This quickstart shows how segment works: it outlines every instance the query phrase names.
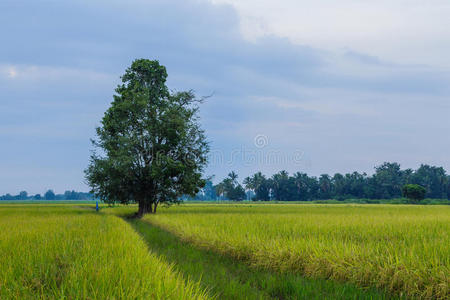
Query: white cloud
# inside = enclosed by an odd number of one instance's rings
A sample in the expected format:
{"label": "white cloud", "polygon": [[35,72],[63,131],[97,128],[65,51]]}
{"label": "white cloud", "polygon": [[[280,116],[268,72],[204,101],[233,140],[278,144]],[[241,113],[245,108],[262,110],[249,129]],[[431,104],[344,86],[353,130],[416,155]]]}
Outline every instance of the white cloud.
{"label": "white cloud", "polygon": [[8,75],[9,78],[13,78],[17,77],[17,71],[15,67],[12,66],[8,68],[10,69],[7,71]]}
{"label": "white cloud", "polygon": [[288,38],[296,43],[333,50],[343,50],[350,49],[402,63],[425,64],[450,67],[448,56],[450,48],[450,1],[444,0],[385,0],[371,1],[349,0],[336,1],[332,0],[319,0],[313,1],[295,0],[264,1],[260,0],[209,0],[214,3],[227,3],[233,5],[239,13],[241,20],[241,30],[248,39],[253,40],[262,35],[271,34]]}
{"label": "white cloud", "polygon": [[310,111],[318,114],[329,115],[342,115],[369,116],[381,116],[380,112],[373,109],[373,102],[360,101],[348,98],[344,106],[338,101],[336,101],[332,96],[324,99],[313,99],[300,101],[296,100],[275,98],[271,97],[263,97],[256,100],[259,101],[268,102],[287,110],[297,109],[305,111]]}
{"label": "white cloud", "polygon": [[89,81],[98,81],[102,82],[114,80],[117,76],[112,76],[112,75],[95,71],[83,69],[61,67],[34,65],[27,65],[5,64],[0,64],[0,79],[14,80],[33,81],[38,81],[42,80],[49,81],[75,79],[81,79]]}

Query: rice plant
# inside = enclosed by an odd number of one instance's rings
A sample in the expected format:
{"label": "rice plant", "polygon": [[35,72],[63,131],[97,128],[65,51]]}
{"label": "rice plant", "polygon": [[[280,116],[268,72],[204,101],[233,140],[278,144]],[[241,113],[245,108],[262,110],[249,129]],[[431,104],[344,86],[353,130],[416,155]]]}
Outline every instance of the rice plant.
{"label": "rice plant", "polygon": [[148,247],[139,235],[123,220],[112,215],[100,214],[89,208],[79,208],[62,205],[57,206],[41,205],[0,205],[0,299],[128,299],[206,299],[207,295],[197,284],[183,279],[171,266],[149,251]]}
{"label": "rice plant", "polygon": [[163,228],[196,245],[244,260],[252,265],[282,272],[294,272],[315,278],[322,278],[353,283],[363,287],[375,287],[389,292],[393,295],[431,299],[448,299],[450,295],[450,206],[364,205],[305,205],[299,204],[220,205],[192,204],[161,210],[159,214],[145,217],[145,221]]}

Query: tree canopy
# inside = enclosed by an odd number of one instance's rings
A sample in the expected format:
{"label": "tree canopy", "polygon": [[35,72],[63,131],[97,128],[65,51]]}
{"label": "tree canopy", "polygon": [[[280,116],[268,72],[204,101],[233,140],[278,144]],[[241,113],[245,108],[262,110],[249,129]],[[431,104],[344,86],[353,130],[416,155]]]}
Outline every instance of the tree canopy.
{"label": "tree canopy", "polygon": [[198,113],[200,100],[197,99],[192,91],[170,92],[166,85],[167,74],[166,68],[157,61],[139,59],[134,61],[122,77],[122,84],[118,85],[110,107],[106,112],[97,131],[97,138],[92,142],[95,148],[88,167],[85,172],[87,180],[96,196],[109,203],[118,202],[127,204],[134,201],[139,204],[138,217],[150,212],[155,212],[158,204],[179,202],[182,195],[195,195],[206,182],[202,178],[202,171],[206,164],[209,147],[204,132],[200,127]]}
{"label": "tree canopy", "polygon": [[246,197],[245,189],[242,186],[237,180],[238,179],[238,175],[233,171],[229,173],[227,178],[226,178],[220,183],[216,186],[215,190],[219,195],[220,196],[221,195],[226,198],[231,200],[240,201],[244,200]]}
{"label": "tree canopy", "polygon": [[417,184],[407,184],[403,186],[402,190],[403,196],[409,199],[414,203],[416,203],[424,199],[427,191],[426,188],[423,187]]}
{"label": "tree canopy", "polygon": [[[354,172],[345,174],[337,173],[332,176],[324,173],[318,177],[308,175],[301,172],[297,172],[291,175],[285,171],[281,171],[268,177],[259,172],[244,178],[243,184],[247,192],[253,193],[253,200],[267,201],[271,200],[294,201],[305,201],[334,199],[338,200],[355,199],[387,199],[400,198],[405,195],[403,189],[406,184],[418,184],[425,189],[425,197],[432,199],[450,199],[450,177],[442,167],[422,165],[416,170],[400,168],[400,164],[393,162],[386,162],[376,167],[374,174],[370,176],[365,173]],[[208,182],[208,191],[203,190],[195,199],[200,200],[213,200],[217,199],[242,200],[242,187],[237,180],[236,172],[231,172],[225,180],[212,187],[212,182]],[[236,191],[240,191],[239,197],[235,197]]]}

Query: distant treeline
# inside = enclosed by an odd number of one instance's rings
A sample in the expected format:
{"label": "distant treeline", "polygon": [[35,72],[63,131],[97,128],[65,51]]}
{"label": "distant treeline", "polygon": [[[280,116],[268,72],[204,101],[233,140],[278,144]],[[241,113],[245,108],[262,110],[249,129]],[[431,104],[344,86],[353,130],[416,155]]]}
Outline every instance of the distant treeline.
{"label": "distant treeline", "polygon": [[450,199],[450,177],[442,167],[422,165],[416,170],[409,169],[401,170],[400,164],[387,162],[375,168],[375,172],[371,177],[364,173],[355,172],[346,174],[337,173],[332,176],[325,174],[317,177],[298,172],[292,175],[285,171],[280,172],[268,177],[259,172],[243,180],[242,185],[238,180],[238,175],[233,171],[223,181],[215,185],[209,180],[203,189],[199,192],[195,198],[184,198],[199,200],[241,200],[248,199],[266,201],[272,200],[287,201],[305,201],[334,199],[338,200],[355,199],[387,199],[402,198],[402,187],[407,184],[418,184],[427,189],[426,198],[439,199]]}
{"label": "distant treeline", "polygon": [[20,192],[18,195],[14,195],[8,194],[0,196],[0,200],[93,200],[94,198],[93,194],[82,192],[77,192],[73,190],[71,191],[65,191],[64,194],[54,194],[53,190],[49,190],[42,195],[40,194],[30,195],[25,191]]}

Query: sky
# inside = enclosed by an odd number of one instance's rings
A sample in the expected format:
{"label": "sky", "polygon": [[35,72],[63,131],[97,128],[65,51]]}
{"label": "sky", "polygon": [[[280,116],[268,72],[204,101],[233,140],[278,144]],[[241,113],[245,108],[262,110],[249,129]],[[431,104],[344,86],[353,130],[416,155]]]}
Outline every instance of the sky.
{"label": "sky", "polygon": [[216,183],[233,170],[243,178],[257,171],[270,175],[281,170],[306,172],[311,175],[342,173],[357,171],[371,174],[375,166],[387,161],[397,161],[405,168],[417,168],[422,162],[450,169],[450,55],[450,2],[446,0],[357,1],[353,0],[280,1],[244,0],[14,1],[2,0],[0,6],[0,193],[42,193],[51,188],[60,194],[67,190],[88,191],[83,172],[87,165],[92,148],[90,141],[105,111],[111,103],[114,90],[126,68],[137,58],[157,59],[168,68],[168,87],[174,90],[194,89],[198,96],[212,95],[201,108],[201,121],[211,145],[210,162],[204,176],[214,175]]}

